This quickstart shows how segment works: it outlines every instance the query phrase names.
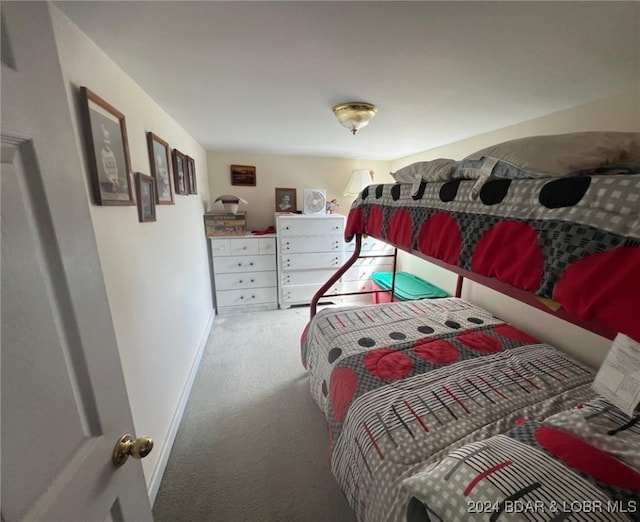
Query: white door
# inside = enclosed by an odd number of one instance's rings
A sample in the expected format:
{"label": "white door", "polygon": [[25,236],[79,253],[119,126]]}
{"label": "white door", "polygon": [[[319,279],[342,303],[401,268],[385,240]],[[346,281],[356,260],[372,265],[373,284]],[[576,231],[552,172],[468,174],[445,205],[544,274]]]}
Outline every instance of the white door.
{"label": "white door", "polygon": [[134,432],[132,420],[89,213],[88,199],[62,78],[47,4],[28,2],[2,2],[2,80],[1,261],[2,363],[1,372],[2,409],[1,414],[2,521],[152,521],[151,511],[140,462],[131,458],[118,470],[112,464],[112,451],[121,434]]}

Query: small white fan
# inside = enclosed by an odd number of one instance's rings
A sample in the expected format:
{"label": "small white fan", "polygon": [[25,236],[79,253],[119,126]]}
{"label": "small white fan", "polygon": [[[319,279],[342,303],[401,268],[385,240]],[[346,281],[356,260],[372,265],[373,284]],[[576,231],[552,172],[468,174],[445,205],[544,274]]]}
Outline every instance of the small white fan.
{"label": "small white fan", "polygon": [[326,205],[327,201],[325,189],[304,189],[303,196],[303,214],[326,214]]}

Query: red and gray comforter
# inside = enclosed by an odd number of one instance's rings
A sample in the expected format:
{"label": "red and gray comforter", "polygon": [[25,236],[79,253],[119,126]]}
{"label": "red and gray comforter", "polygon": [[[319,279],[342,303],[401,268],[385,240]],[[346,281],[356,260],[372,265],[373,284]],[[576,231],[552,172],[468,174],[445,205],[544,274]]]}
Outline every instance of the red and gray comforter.
{"label": "red and gray comforter", "polygon": [[405,520],[411,499],[421,497],[416,491],[409,495],[406,481],[423,472],[450,452],[469,443],[507,432],[523,418],[535,421],[592,399],[595,395],[589,388],[594,375],[589,368],[461,299],[445,299],[394,303],[348,309],[324,309],[314,318],[303,335],[302,357],[309,373],[312,394],[327,418],[332,471],[360,520],[387,522]]}

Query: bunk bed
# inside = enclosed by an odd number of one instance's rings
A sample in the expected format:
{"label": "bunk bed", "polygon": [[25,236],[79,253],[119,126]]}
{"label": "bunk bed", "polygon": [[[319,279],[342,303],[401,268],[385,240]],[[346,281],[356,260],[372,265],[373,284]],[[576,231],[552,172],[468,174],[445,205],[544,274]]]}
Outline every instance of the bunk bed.
{"label": "bunk bed", "polygon": [[355,255],[333,276],[338,279],[358,258],[363,233],[457,272],[460,279],[455,297],[316,310],[317,301],[333,282],[320,289],[311,305],[311,319],[301,338],[301,356],[309,375],[311,394],[327,419],[332,472],[360,520],[385,522],[405,520],[640,520],[640,409],[630,418],[592,391],[594,370],[459,297],[463,278],[475,280],[612,339],[618,332],[640,341],[640,133],[578,133],[569,135],[534,137],[496,145],[458,161],[444,159],[413,164],[395,173],[396,184],[372,185],[362,191],[349,212],[344,239],[356,239]]}

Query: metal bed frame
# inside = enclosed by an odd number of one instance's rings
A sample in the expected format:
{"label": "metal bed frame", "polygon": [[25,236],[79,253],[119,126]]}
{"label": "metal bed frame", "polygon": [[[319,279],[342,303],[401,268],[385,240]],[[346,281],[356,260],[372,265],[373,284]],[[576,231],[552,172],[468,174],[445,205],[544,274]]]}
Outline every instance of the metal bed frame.
{"label": "metal bed frame", "polygon": [[[455,297],[461,297],[464,280],[468,279],[513,298],[528,305],[609,339],[614,339],[617,333],[615,330],[600,323],[585,321],[577,318],[562,308],[556,310],[551,308],[534,295],[492,278],[480,275],[423,254],[416,251],[408,251],[408,252],[434,264],[457,274]],[[311,301],[310,308],[310,318],[316,316],[319,299],[338,296],[384,293],[389,290],[376,290],[361,292],[352,292],[327,295],[329,288],[342,277],[345,272],[359,259],[373,257],[393,257],[393,273],[391,291],[391,299],[394,300],[395,284],[395,277],[397,265],[397,247],[392,254],[366,255],[361,254],[362,234],[356,234],[354,253],[315,294]]]}

